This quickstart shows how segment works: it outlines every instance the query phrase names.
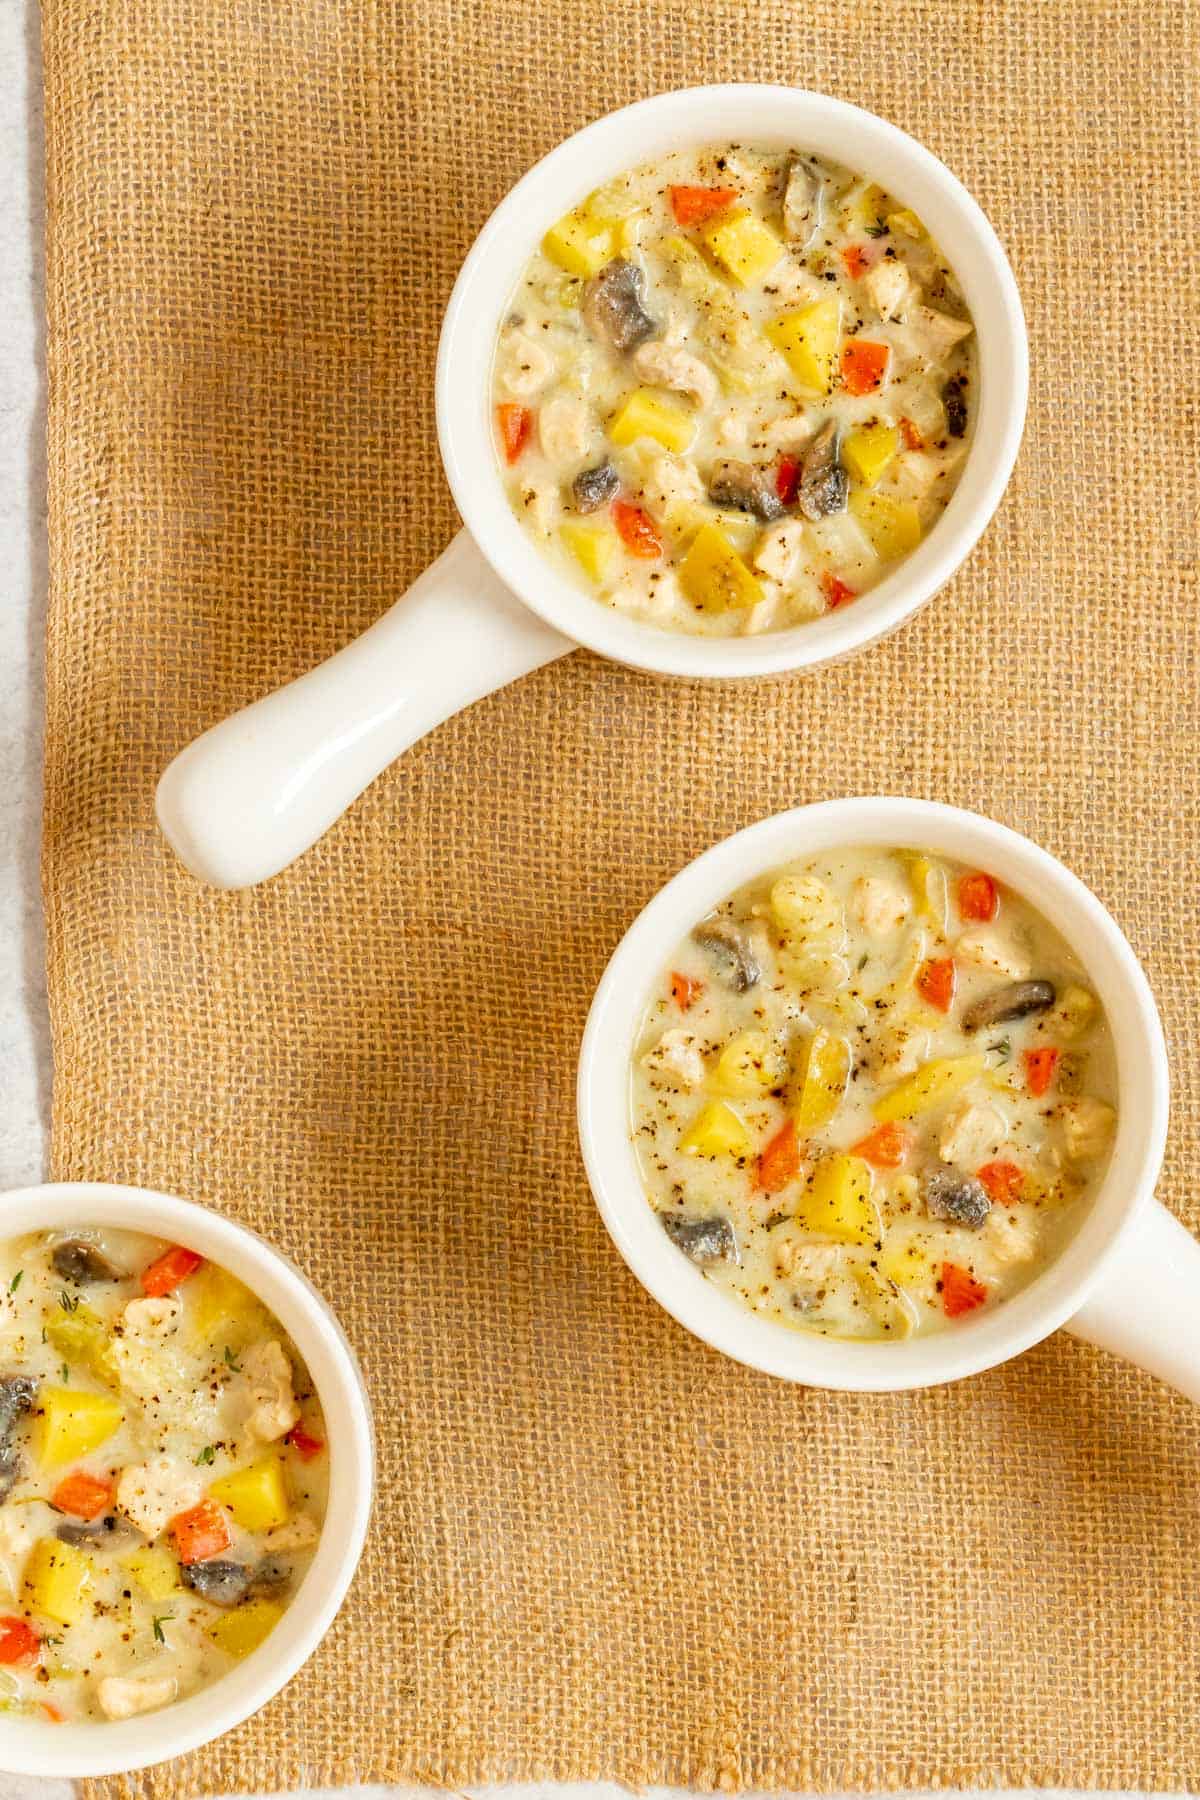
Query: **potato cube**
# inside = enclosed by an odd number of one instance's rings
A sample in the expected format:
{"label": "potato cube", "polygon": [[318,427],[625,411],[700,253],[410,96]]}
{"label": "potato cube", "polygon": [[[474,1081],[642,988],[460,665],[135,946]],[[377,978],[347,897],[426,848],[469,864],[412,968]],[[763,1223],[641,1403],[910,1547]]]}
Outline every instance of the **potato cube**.
{"label": "potato cube", "polygon": [[876,423],[858,429],[847,436],[841,447],[841,460],[848,473],[865,487],[871,488],[876,485],[897,454],[899,446],[899,434],[897,428],[881,423]]}
{"label": "potato cube", "polygon": [[568,522],[559,527],[562,541],[588,577],[599,586],[614,572],[621,547],[616,534],[610,527]]}
{"label": "potato cube", "polygon": [[546,256],[570,275],[587,278],[595,275],[614,255],[614,234],[612,224],[582,209],[564,216],[544,235],[542,249]]}
{"label": "potato cube", "polygon": [[869,491],[863,487],[851,490],[848,504],[850,511],[861,526],[879,556],[886,560],[893,560],[907,554],[921,542],[922,531],[918,509],[914,503],[894,500],[889,496]]}
{"label": "potato cube", "polygon": [[93,1566],[91,1558],[77,1547],[63,1543],[54,1538],[43,1538],[35,1545],[26,1565],[24,1581],[30,1606],[36,1612],[64,1625],[74,1625],[86,1616],[93,1582]]}
{"label": "potato cube", "polygon": [[263,1643],[283,1615],[283,1608],[270,1600],[259,1598],[244,1601],[205,1628],[206,1634],[213,1643],[227,1654],[240,1660],[248,1656]]}
{"label": "potato cube", "polygon": [[964,1089],[986,1070],[986,1054],[978,1053],[959,1057],[935,1059],[927,1062],[883,1095],[872,1108],[874,1115],[881,1122],[909,1119],[946,1102]]}
{"label": "potato cube", "polygon": [[760,1097],[778,1085],[784,1074],[784,1062],[767,1033],[757,1029],[747,1029],[735,1034],[721,1052],[712,1075],[712,1085],[718,1091],[729,1096],[748,1098]]}
{"label": "potato cube", "polygon": [[743,211],[721,217],[703,233],[703,240],[714,258],[741,287],[758,286],[781,259],[784,247],[780,239],[752,212]]}
{"label": "potato cube", "polygon": [[281,1462],[277,1455],[266,1455],[248,1468],[238,1470],[212,1483],[209,1489],[210,1497],[229,1509],[238,1525],[248,1532],[261,1533],[286,1523],[290,1510]]}
{"label": "potato cube", "polygon": [[799,311],[785,314],[765,328],[767,337],[780,350],[798,381],[806,388],[824,395],[831,391],[838,364],[841,330],[841,309],[839,300],[831,295]]}
{"label": "potato cube", "polygon": [[750,1147],[750,1136],[744,1123],[732,1107],[722,1101],[714,1101],[703,1107],[680,1140],[680,1148],[684,1154],[708,1158],[725,1155],[740,1159],[747,1155]]}
{"label": "potato cube", "polygon": [[165,1545],[145,1545],[120,1558],[121,1566],[127,1570],[151,1599],[158,1601],[166,1599],[180,1587],[179,1566],[175,1557]]}
{"label": "potato cube", "polygon": [[673,453],[681,454],[690,447],[696,431],[696,410],[675,395],[650,387],[640,387],[629,395],[609,424],[608,435],[614,445],[629,446],[641,438],[651,438]]}
{"label": "potato cube", "polygon": [[801,1132],[811,1132],[828,1123],[836,1114],[845,1095],[852,1059],[850,1047],[847,1041],[822,1028],[815,1032],[807,1045],[803,1073],[800,1080],[794,1111],[797,1126]]}
{"label": "potato cube", "polygon": [[124,1421],[124,1410],[116,1400],[108,1396],[62,1387],[49,1387],[42,1390],[39,1403],[41,1416],[35,1429],[35,1455],[42,1468],[52,1468],[84,1457],[110,1437]]}
{"label": "potato cube", "polygon": [[815,1170],[810,1187],[798,1209],[797,1216],[808,1230],[851,1244],[866,1244],[878,1240],[881,1231],[879,1215],[872,1197],[872,1172],[867,1162],[854,1156],[835,1154],[823,1159]]}
{"label": "potato cube", "polygon": [[697,534],[679,569],[679,582],[686,596],[695,604],[708,611],[718,612],[753,606],[764,598],[764,587],[740,556],[724,532],[716,524],[705,524]]}
{"label": "potato cube", "polygon": [[1097,1015],[1098,1003],[1094,996],[1080,986],[1070,985],[1060,995],[1054,1012],[1051,1016],[1052,1029],[1057,1036],[1071,1039],[1081,1036],[1090,1026]]}

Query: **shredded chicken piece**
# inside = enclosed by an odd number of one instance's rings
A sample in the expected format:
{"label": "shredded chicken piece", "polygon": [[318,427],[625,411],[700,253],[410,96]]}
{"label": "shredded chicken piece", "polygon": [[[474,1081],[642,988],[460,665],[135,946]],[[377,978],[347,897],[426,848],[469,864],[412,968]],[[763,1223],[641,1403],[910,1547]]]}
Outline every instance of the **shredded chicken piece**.
{"label": "shredded chicken piece", "polygon": [[1031,1260],[1037,1254],[1038,1236],[1038,1217],[1027,1209],[1010,1211],[994,1206],[984,1226],[982,1235],[995,1263],[1002,1265]]}
{"label": "shredded chicken piece", "polygon": [[497,368],[497,380],[508,395],[519,400],[530,399],[542,390],[555,373],[555,359],[547,347],[528,334],[514,330],[502,339]]}
{"label": "shredded chicken piece", "polygon": [[641,345],[635,352],[632,360],[637,373],[651,383],[694,396],[702,408],[710,407],[717,397],[718,383],[714,372],[701,358],[682,348],[668,345],[659,340],[653,340]]}
{"label": "shredded chicken piece", "polygon": [[919,305],[908,309],[906,319],[921,347],[934,362],[939,362],[959,343],[972,333],[974,328],[970,321],[957,319],[930,307]]}
{"label": "shredded chicken piece", "polygon": [[1106,1103],[1089,1096],[1082,1096],[1063,1109],[1062,1119],[1067,1156],[1073,1161],[1086,1161],[1098,1157],[1105,1149],[1114,1126],[1116,1116],[1113,1108]]}
{"label": "shredded chicken piece", "polygon": [[801,1280],[817,1285],[829,1279],[835,1271],[840,1253],[837,1247],[813,1244],[796,1235],[781,1236],[775,1248],[775,1271],[780,1277]]}
{"label": "shredded chicken piece", "polygon": [[944,1162],[972,1171],[996,1155],[1008,1135],[1008,1122],[996,1107],[963,1100],[949,1113],[943,1123],[939,1139],[939,1155]]}
{"label": "shredded chicken piece", "polygon": [[306,1549],[316,1544],[319,1537],[319,1529],[310,1514],[298,1512],[292,1519],[268,1532],[264,1539],[264,1546],[269,1553]]}
{"label": "shredded chicken piece", "polygon": [[1002,934],[992,929],[982,928],[962,933],[953,947],[956,955],[981,967],[1015,980],[1027,978],[1030,972],[1028,963]]}
{"label": "shredded chicken piece", "polygon": [[856,881],[851,898],[852,911],[860,924],[871,936],[885,936],[896,930],[907,918],[911,909],[911,900],[899,885],[883,877],[862,876]]}
{"label": "shredded chicken piece", "polygon": [[885,258],[869,269],[863,279],[863,285],[873,305],[883,321],[890,321],[900,312],[910,294],[912,283],[906,266],[897,259]]}
{"label": "shredded chicken piece", "polygon": [[242,1374],[249,1393],[251,1408],[246,1427],[251,1436],[270,1442],[284,1436],[299,1420],[300,1410],[294,1398],[291,1366],[282,1345],[275,1339],[251,1347],[242,1357]]}
{"label": "shredded chicken piece", "polygon": [[126,1335],[133,1334],[144,1340],[169,1337],[177,1330],[182,1314],[181,1301],[169,1295],[162,1297],[150,1297],[132,1300],[124,1307],[123,1320]]}
{"label": "shredded chicken piece", "polygon": [[703,1081],[705,1070],[698,1038],[692,1033],[680,1028],[672,1028],[663,1033],[658,1042],[641,1060],[651,1074],[660,1076],[679,1085],[690,1087],[698,1086]]}
{"label": "shredded chicken piece", "polygon": [[522,486],[520,493],[520,503],[525,518],[533,523],[537,530],[544,534],[549,534],[557,497],[556,489],[546,483],[530,482]]}
{"label": "shredded chicken piece", "polygon": [[171,1519],[198,1503],[203,1493],[203,1485],[192,1468],[164,1454],[143,1464],[131,1464],[122,1470],[117,1480],[114,1498],[116,1509],[151,1539],[158,1537],[166,1528]]}
{"label": "shredded chicken piece", "polygon": [[554,464],[571,463],[583,457],[588,448],[591,436],[590,418],[587,406],[578,396],[568,393],[560,393],[552,396],[540,409],[537,422],[538,437],[545,456]]}
{"label": "shredded chicken piece", "polygon": [[123,1720],[167,1704],[175,1698],[177,1683],[174,1677],[126,1677],[108,1676],[99,1680],[96,1687],[96,1697],[101,1710],[108,1719]]}
{"label": "shredded chicken piece", "polygon": [[803,547],[804,522],[795,518],[788,518],[771,525],[763,532],[754,555],[754,566],[772,579],[785,584],[793,578],[797,570]]}

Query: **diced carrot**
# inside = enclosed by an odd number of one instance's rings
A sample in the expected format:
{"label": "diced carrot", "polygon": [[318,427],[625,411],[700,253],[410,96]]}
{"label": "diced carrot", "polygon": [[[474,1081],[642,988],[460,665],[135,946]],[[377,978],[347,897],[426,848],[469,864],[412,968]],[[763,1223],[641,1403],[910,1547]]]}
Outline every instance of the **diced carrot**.
{"label": "diced carrot", "polygon": [[975,1174],[993,1202],[999,1205],[1011,1205],[1020,1200],[1025,1184],[1025,1174],[1018,1165],[1008,1160],[1001,1159],[990,1162],[979,1168]]}
{"label": "diced carrot", "polygon": [[644,559],[655,559],[663,554],[663,542],[654,522],[643,509],[631,503],[618,499],[612,502],[612,511],[615,525],[626,547],[633,556]]}
{"label": "diced carrot", "polygon": [[17,1616],[0,1616],[0,1665],[7,1666],[34,1660],[39,1650],[41,1640],[26,1620]]}
{"label": "diced carrot", "polygon": [[853,338],[845,343],[842,352],[840,369],[843,386],[850,395],[861,396],[873,392],[880,387],[886,374],[890,357],[890,346],[884,343]]}
{"label": "diced carrot", "polygon": [[973,1310],[986,1302],[989,1294],[986,1286],[974,1278],[965,1268],[947,1261],[942,1264],[941,1275],[941,1295],[943,1311],[947,1317],[958,1317]]}
{"label": "diced carrot", "polygon": [[957,975],[956,966],[952,957],[926,960],[918,969],[915,979],[917,990],[930,1005],[944,1013],[949,1011],[955,995]]}
{"label": "diced carrot", "polygon": [[172,1519],[169,1528],[174,1537],[180,1562],[189,1565],[216,1556],[228,1548],[233,1539],[226,1514],[214,1501],[206,1499],[194,1507]]}
{"label": "diced carrot", "polygon": [[912,420],[906,417],[901,417],[899,421],[899,428],[905,448],[910,451],[919,451],[923,449],[925,441],[923,435]]}
{"label": "diced carrot", "polygon": [[842,258],[848,274],[853,279],[859,279],[870,266],[862,245],[853,244],[846,247],[842,252]]}
{"label": "diced carrot", "polygon": [[828,607],[833,610],[857,597],[857,592],[830,571],[823,571],[820,576],[820,584],[827,600]]}
{"label": "diced carrot", "polygon": [[1022,1052],[1028,1090],[1034,1097],[1042,1097],[1047,1093],[1054,1080],[1061,1053],[1057,1048],[1043,1047]]}
{"label": "diced carrot", "polygon": [[758,1158],[754,1181],[755,1188],[766,1193],[777,1192],[795,1178],[800,1168],[799,1148],[795,1121],[789,1118],[769,1141]]}
{"label": "diced carrot", "polygon": [[150,1297],[161,1297],[171,1292],[202,1265],[204,1259],[194,1252],[181,1246],[173,1246],[144,1270],[141,1277],[141,1284],[144,1294]]}
{"label": "diced carrot", "polygon": [[48,1722],[56,1723],[63,1723],[66,1717],[54,1704],[44,1701],[39,1702],[41,1711]]}
{"label": "diced carrot", "polygon": [[785,505],[789,505],[795,500],[799,484],[801,465],[798,459],[785,455],[778,462],[776,473],[776,491],[779,498]]}
{"label": "diced carrot", "polygon": [[684,185],[668,185],[668,197],[676,222],[682,226],[694,225],[703,222],[729,206],[738,196],[738,190],[731,188],[714,188]]}
{"label": "diced carrot", "polygon": [[82,1471],[75,1471],[61,1481],[52,1494],[50,1504],[58,1510],[86,1520],[94,1519],[112,1503],[113,1484]]}
{"label": "diced carrot", "polygon": [[671,973],[671,983],[672,997],[681,1010],[686,1012],[703,991],[705,984],[699,980],[676,971]]}
{"label": "diced carrot", "polygon": [[850,1154],[861,1158],[875,1167],[883,1169],[895,1169],[902,1165],[910,1151],[914,1140],[914,1134],[900,1122],[886,1122],[877,1126],[865,1137],[852,1147]]}
{"label": "diced carrot", "polygon": [[324,1450],[325,1444],[323,1440],[312,1435],[298,1424],[287,1433],[285,1441],[293,1447],[304,1461],[311,1461]]}
{"label": "diced carrot", "polygon": [[518,403],[504,402],[497,405],[497,420],[506,462],[511,465],[517,461],[532,435],[534,416],[532,410]]}
{"label": "diced carrot", "polygon": [[985,922],[995,919],[999,906],[998,886],[987,873],[976,872],[961,876],[957,886],[958,907],[963,919]]}

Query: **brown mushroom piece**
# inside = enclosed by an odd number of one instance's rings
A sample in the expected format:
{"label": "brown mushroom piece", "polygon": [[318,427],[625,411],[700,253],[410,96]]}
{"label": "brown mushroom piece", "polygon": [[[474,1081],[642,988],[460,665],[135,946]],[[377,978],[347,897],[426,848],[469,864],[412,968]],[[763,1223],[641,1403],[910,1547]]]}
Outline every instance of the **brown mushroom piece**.
{"label": "brown mushroom piece", "polygon": [[940,1167],[928,1174],[924,1182],[924,1198],[927,1212],[932,1216],[974,1230],[981,1228],[991,1211],[991,1200],[980,1182],[949,1167]]}
{"label": "brown mushroom piece", "polygon": [[22,1467],[20,1452],[12,1440],[18,1418],[32,1410],[36,1400],[38,1384],[34,1377],[22,1375],[0,1376],[0,1501],[6,1498],[19,1478]]}
{"label": "brown mushroom piece", "polygon": [[612,500],[619,493],[620,479],[614,466],[606,461],[576,475],[572,484],[572,494],[576,510],[582,514],[594,512]]}
{"label": "brown mushroom piece", "polygon": [[254,1580],[255,1572],[253,1568],[231,1560],[210,1559],[187,1565],[181,1565],[181,1574],[185,1583],[203,1598],[219,1606],[229,1607],[235,1605],[246,1595]]}
{"label": "brown mushroom piece", "polygon": [[737,993],[745,992],[756,985],[761,977],[761,968],[746,933],[726,917],[716,917],[702,921],[692,932],[693,941],[715,954],[727,965],[729,983]]}
{"label": "brown mushroom piece", "polygon": [[807,448],[802,459],[797,494],[798,506],[802,515],[812,523],[846,509],[848,497],[848,478],[840,463],[837,421],[830,419],[817,433]]}
{"label": "brown mushroom piece", "polygon": [[966,432],[968,420],[968,412],[965,391],[966,377],[960,374],[947,381],[942,389],[942,399],[946,414],[948,434],[954,438],[962,438]]}
{"label": "brown mushroom piece", "polygon": [[51,1265],[54,1273],[64,1280],[76,1285],[104,1282],[114,1282],[122,1279],[125,1273],[94,1244],[82,1238],[64,1239],[56,1244],[51,1254]]}
{"label": "brown mushroom piece", "polygon": [[645,275],[639,266],[623,258],[616,258],[605,265],[586,286],[581,306],[582,317],[593,334],[621,353],[629,352],[655,334],[659,326],[644,310]]}
{"label": "brown mushroom piece", "polygon": [[703,1218],[689,1218],[668,1214],[659,1214],[660,1222],[671,1241],[694,1262],[701,1266],[726,1261],[739,1262],[740,1258],[732,1225],[727,1217],[718,1214]]}
{"label": "brown mushroom piece", "polygon": [[708,497],[717,505],[731,507],[751,513],[764,522],[770,522],[784,515],[785,508],[778,494],[776,483],[776,473],[773,468],[735,459],[724,459],[716,464],[708,488]]}
{"label": "brown mushroom piece", "polygon": [[145,1543],[145,1536],[136,1527],[116,1513],[105,1513],[99,1517],[83,1523],[65,1522],[57,1527],[55,1534],[59,1541],[78,1547],[96,1549]]}
{"label": "brown mushroom piece", "polygon": [[1008,983],[975,1001],[964,1011],[961,1028],[968,1033],[1045,1010],[1054,1005],[1057,997],[1056,987],[1048,980],[1032,979]]}

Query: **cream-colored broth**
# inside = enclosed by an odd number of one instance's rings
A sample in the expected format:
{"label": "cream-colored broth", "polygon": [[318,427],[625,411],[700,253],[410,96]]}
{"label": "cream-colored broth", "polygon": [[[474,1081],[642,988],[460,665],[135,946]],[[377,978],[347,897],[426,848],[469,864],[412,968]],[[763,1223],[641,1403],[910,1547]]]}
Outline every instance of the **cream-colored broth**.
{"label": "cream-colored broth", "polygon": [[[228,1273],[204,1263],[159,1297],[146,1297],[141,1278],[171,1246],[139,1233],[39,1234],[0,1245],[0,1378],[27,1377],[34,1390],[29,1409],[17,1412],[9,1440],[18,1471],[0,1511],[0,1706],[73,1721],[121,1717],[167,1704],[215,1680],[267,1635],[298,1587],[320,1533],[328,1493],[325,1431],[318,1402],[299,1354],[274,1317]],[[228,1543],[185,1568],[188,1547],[173,1521],[208,1504]],[[72,1279],[54,1259],[73,1243],[87,1244],[121,1273],[116,1280]],[[92,1517],[64,1509],[62,1483],[84,1475],[113,1490]],[[98,1407],[100,1441],[73,1454],[68,1407]],[[222,1484],[248,1474],[255,1483],[250,1495]],[[217,1603],[210,1597],[216,1580],[229,1580]]]}
{"label": "cream-colored broth", "polygon": [[[528,531],[565,574],[615,608],[671,629],[722,635],[778,629],[812,618],[869,590],[932,528],[957,484],[975,410],[974,348],[969,317],[951,270],[914,215],[875,185],[821,158],[727,146],[673,154],[608,183],[550,233],[524,271],[498,339],[493,380],[498,447],[511,504]],[[618,307],[632,341],[622,349],[592,307],[596,289],[620,266],[641,288],[642,325],[626,303]],[[830,422],[839,444],[821,515],[788,488]],[[707,221],[679,224],[672,193],[683,187],[737,195]],[[856,395],[841,358],[880,345],[888,363],[878,387]],[[737,262],[718,233],[746,219],[758,263]],[[747,465],[766,493],[758,515],[737,498]],[[580,496],[577,477],[606,467],[611,471],[604,484]],[[801,345],[779,339],[780,325],[803,318]],[[626,415],[622,411],[633,394],[650,395],[651,412]],[[805,348],[820,340],[832,353],[815,370]],[[814,329],[833,307],[833,339]],[[506,461],[505,422],[515,431]],[[653,409],[667,409],[665,435]]]}
{"label": "cream-colored broth", "polygon": [[[840,1337],[904,1336],[936,1330],[1002,1301],[1028,1283],[1074,1233],[1106,1166],[1116,1109],[1115,1059],[1108,1024],[1077,958],[1053,927],[1023,898],[936,856],[852,848],[787,867],[741,889],[678,949],[648,1005],[632,1065],[632,1132],[647,1196],[670,1232],[712,1281],[770,1319]],[[1023,988],[1037,1010],[969,1029],[976,1008],[1017,1003],[1016,983],[1049,983],[1049,990]]]}

